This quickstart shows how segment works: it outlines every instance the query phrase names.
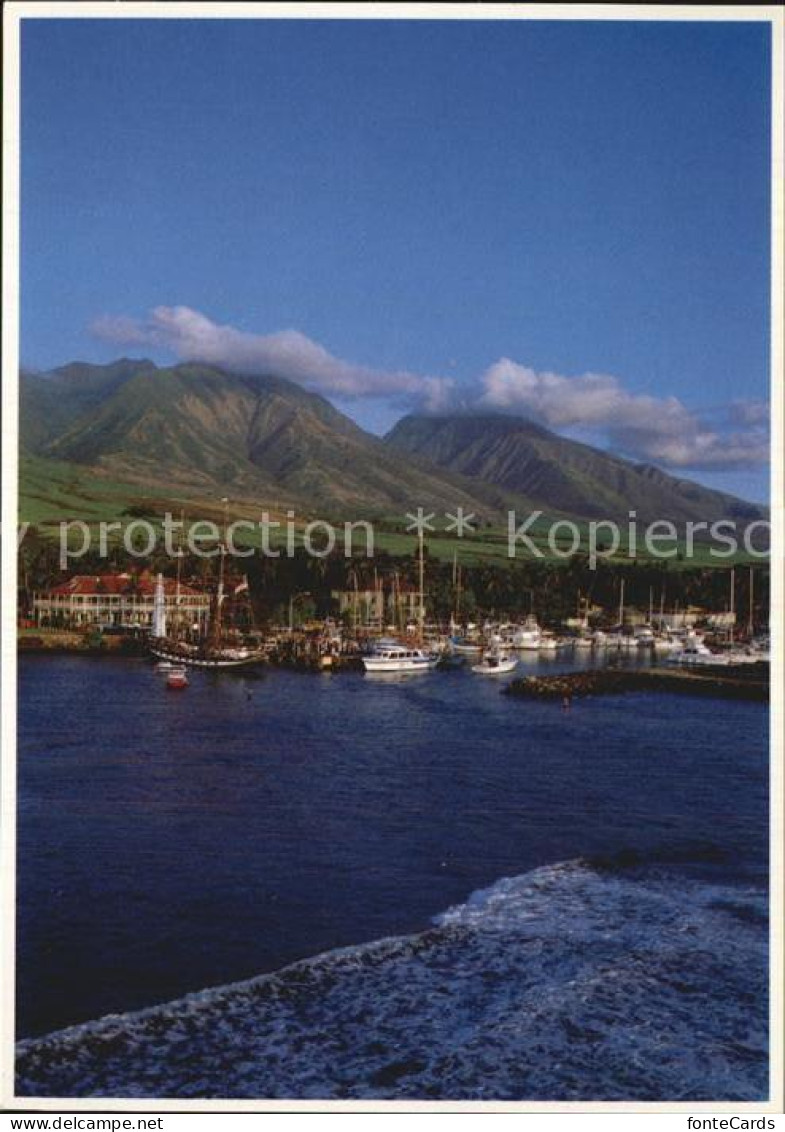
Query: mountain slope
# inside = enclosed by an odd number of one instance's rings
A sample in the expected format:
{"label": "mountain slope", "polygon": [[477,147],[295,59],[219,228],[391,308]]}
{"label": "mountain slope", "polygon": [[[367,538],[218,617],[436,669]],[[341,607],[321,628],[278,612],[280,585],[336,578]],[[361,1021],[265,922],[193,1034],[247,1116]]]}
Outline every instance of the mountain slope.
{"label": "mountain slope", "polygon": [[88,469],[102,477],[143,486],[161,496],[188,494],[211,500],[227,496],[263,507],[294,508],[301,514],[346,518],[374,515],[399,515],[420,507],[442,514],[459,506],[485,520],[502,521],[505,511],[541,510],[550,515],[625,520],[632,509],[640,520],[711,521],[721,518],[748,520],[765,516],[765,509],[561,437],[527,420],[504,416],[407,416],[382,440],[366,433],[322,397],[280,377],[243,377],[212,366],[188,363],[160,369],[152,361],[123,359],[104,367],[77,362],[46,374],[23,374],[20,385],[21,437],[25,455]]}
{"label": "mountain slope", "polygon": [[[460,505],[482,514],[498,513],[507,505],[504,492],[393,451],[381,439],[370,436],[321,397],[291,382],[273,377],[240,377],[210,366],[187,364],[164,369],[145,362],[134,368],[68,366],[52,375],[23,376],[22,414],[27,449],[36,455],[88,466],[122,480],[223,494],[314,511],[351,514],[399,512],[420,506],[442,510]],[[53,422],[48,418],[53,400],[69,398],[73,387],[73,402]]]}
{"label": "mountain slope", "polygon": [[690,520],[711,522],[721,518],[749,520],[765,516],[765,508],[669,475],[656,468],[634,463],[560,436],[525,419],[499,415],[471,416],[409,416],[398,422],[385,439],[387,444],[398,452],[425,457],[442,467],[534,499],[539,510],[564,512],[583,518],[625,520],[632,509],[640,520],[668,519],[678,523]]}
{"label": "mountain slope", "polygon": [[84,414],[99,406],[103,400],[132,376],[144,371],[155,369],[155,364],[147,360],[121,359],[108,365],[75,362],[46,373],[23,371],[20,376],[20,439],[23,452],[38,453],[52,440],[60,435]]}

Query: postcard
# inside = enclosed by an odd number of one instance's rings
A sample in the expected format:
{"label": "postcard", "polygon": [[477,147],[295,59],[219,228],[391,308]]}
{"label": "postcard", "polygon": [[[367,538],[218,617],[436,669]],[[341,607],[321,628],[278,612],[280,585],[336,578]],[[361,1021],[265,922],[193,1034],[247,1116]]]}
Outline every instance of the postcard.
{"label": "postcard", "polygon": [[782,247],[782,13],[775,7],[300,5],[12,3],[6,9],[3,648],[5,1105],[16,1110],[273,1108],[468,1108],[776,1111],[782,1099]]}

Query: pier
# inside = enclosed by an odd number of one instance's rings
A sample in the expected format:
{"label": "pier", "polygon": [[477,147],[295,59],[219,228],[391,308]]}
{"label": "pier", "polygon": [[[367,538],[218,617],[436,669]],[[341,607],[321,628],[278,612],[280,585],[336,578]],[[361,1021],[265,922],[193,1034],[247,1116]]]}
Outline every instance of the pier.
{"label": "pier", "polygon": [[515,680],[503,691],[512,696],[534,699],[568,701],[581,697],[648,691],[721,697],[768,702],[769,698],[769,665],[761,663],[735,666],[704,666],[699,669],[653,667],[633,669],[607,668],[545,676],[530,676]]}

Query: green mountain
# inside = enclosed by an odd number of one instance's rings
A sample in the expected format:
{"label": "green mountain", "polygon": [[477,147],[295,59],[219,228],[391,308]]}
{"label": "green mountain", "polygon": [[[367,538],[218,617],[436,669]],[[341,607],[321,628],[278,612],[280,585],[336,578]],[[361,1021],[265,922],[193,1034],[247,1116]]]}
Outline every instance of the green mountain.
{"label": "green mountain", "polygon": [[407,416],[383,439],[369,435],[322,397],[276,376],[246,377],[196,363],[159,368],[152,361],[125,359],[105,366],[74,363],[48,373],[23,373],[20,388],[23,485],[38,511],[45,512],[47,466],[57,487],[60,510],[74,484],[74,503],[88,494],[102,510],[134,484],[140,498],[161,500],[191,498],[209,504],[227,495],[231,500],[279,511],[289,507],[304,515],[350,519],[363,516],[399,516],[420,506],[439,515],[460,506],[487,522],[502,522],[506,511],[541,510],[548,514],[623,520],[635,509],[640,520],[752,519],[766,515],[762,508],[559,436],[526,420],[503,416]]}
{"label": "green mountain", "polygon": [[398,513],[419,506],[442,510],[460,505],[481,514],[499,514],[506,505],[506,493],[394,451],[381,440],[366,433],[323,398],[289,381],[273,377],[241,377],[210,366],[190,364],[158,369],[152,362],[121,362],[103,367],[76,363],[46,375],[21,375],[21,415],[24,452],[32,456],[83,466],[116,480],[206,497],[215,494],[308,513],[352,515]]}
{"label": "green mountain", "polygon": [[680,524],[690,520],[712,522],[719,519],[752,520],[767,516],[764,508],[665,473],[651,465],[636,464],[556,434],[525,419],[500,415],[466,416],[461,415],[437,416],[409,415],[400,420],[385,438],[388,445],[397,452],[428,459],[444,468],[536,501],[536,507],[547,513],[557,511],[585,519],[611,518],[622,522],[633,509],[644,523],[664,518]]}
{"label": "green mountain", "polygon": [[154,363],[147,360],[122,359],[104,366],[80,362],[72,363],[46,373],[23,371],[20,376],[20,439],[23,452],[37,453],[66,430],[83,415],[98,407],[104,399],[117,389],[130,377],[143,371],[155,369]]}

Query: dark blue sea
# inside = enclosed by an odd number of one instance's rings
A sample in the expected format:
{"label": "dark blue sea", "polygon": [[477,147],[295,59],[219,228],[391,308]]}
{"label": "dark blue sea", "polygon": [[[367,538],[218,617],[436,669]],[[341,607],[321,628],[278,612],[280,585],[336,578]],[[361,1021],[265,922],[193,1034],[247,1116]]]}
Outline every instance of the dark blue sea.
{"label": "dark blue sea", "polygon": [[[571,708],[503,696],[500,682],[461,671],[397,678],[265,671],[263,675],[193,673],[189,689],[171,693],[147,660],[35,656],[20,662],[17,989],[20,1093],[58,1096],[395,1097],[490,1099],[760,1099],[767,1096],[767,989],[768,713],[761,704],[639,693],[574,701]],[[523,670],[574,668],[575,662],[534,659]]]}

